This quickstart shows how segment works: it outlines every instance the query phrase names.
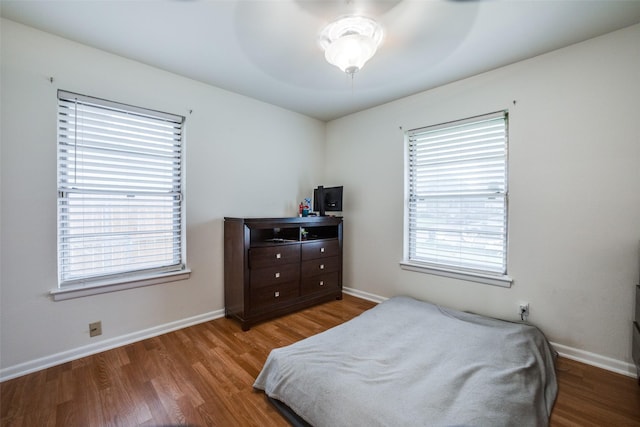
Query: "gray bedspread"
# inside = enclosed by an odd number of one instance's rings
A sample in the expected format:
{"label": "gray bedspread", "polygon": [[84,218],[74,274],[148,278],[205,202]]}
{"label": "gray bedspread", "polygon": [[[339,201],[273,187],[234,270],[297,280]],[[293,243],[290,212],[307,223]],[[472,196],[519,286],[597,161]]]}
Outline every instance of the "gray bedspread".
{"label": "gray bedspread", "polygon": [[406,297],[394,297],[341,325],[286,347],[273,349],[253,387],[286,404],[313,426],[519,426],[547,426],[557,392],[554,364],[555,353],[542,333],[534,326],[503,321],[448,309]]}

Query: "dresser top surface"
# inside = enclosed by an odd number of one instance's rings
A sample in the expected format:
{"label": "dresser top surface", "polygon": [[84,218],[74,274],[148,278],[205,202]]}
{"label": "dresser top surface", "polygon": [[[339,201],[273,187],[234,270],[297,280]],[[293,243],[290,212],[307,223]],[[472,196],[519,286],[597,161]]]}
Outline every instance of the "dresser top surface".
{"label": "dresser top surface", "polygon": [[224,217],[224,221],[242,222],[248,225],[277,224],[306,225],[324,225],[337,224],[342,222],[343,218],[336,216],[308,216],[306,217],[295,217],[273,218],[248,218]]}

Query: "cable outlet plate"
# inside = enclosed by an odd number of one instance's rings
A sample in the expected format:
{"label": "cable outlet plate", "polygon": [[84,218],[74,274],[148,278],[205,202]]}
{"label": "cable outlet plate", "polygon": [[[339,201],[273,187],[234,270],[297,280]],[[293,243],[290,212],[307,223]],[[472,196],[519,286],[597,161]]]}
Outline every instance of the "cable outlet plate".
{"label": "cable outlet plate", "polygon": [[101,321],[97,321],[89,324],[89,331],[90,337],[93,337],[98,336],[102,334],[102,330]]}
{"label": "cable outlet plate", "polygon": [[519,309],[518,314],[523,319],[521,320],[525,320],[528,315],[529,317],[529,303],[522,303],[519,305]]}

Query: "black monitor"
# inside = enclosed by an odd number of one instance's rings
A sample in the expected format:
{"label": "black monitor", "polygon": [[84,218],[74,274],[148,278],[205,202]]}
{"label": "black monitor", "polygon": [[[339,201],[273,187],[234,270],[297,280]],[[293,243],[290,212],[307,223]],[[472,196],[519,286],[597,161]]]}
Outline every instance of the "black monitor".
{"label": "black monitor", "polygon": [[313,207],[314,211],[318,212],[320,216],[325,216],[325,212],[341,212],[342,210],[343,186],[329,187],[318,186],[318,188],[314,189],[314,196]]}

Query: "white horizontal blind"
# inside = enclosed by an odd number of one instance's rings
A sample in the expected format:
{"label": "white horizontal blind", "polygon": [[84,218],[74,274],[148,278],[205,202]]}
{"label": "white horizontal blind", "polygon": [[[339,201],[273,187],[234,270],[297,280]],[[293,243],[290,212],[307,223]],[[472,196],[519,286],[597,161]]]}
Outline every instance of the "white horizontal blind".
{"label": "white horizontal blind", "polygon": [[182,132],[184,117],[162,113],[62,91],[58,91],[58,257],[60,286],[130,275],[179,270],[183,268],[183,232],[182,163],[183,143]]}
{"label": "white horizontal blind", "polygon": [[465,120],[408,131],[408,192],[408,256],[410,262],[424,263],[432,267],[501,275],[506,274],[507,222],[507,112],[500,112]]}

